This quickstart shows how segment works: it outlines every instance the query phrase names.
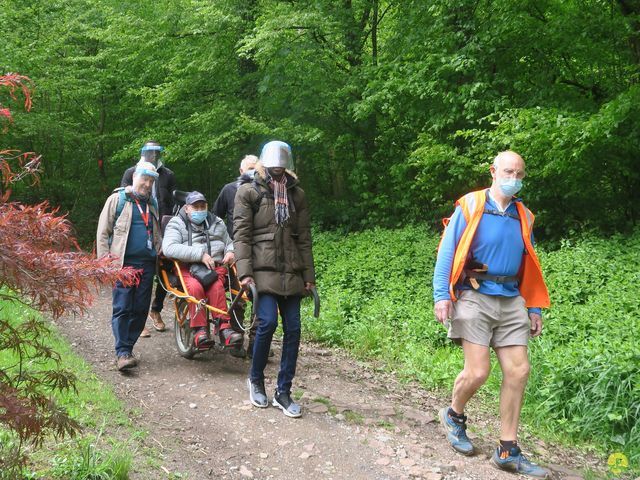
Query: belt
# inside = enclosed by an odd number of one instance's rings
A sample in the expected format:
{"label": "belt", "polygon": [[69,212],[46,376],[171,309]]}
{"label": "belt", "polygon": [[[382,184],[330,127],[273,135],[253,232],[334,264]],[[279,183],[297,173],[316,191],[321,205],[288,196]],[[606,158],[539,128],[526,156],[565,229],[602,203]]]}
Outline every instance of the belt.
{"label": "belt", "polygon": [[509,283],[516,282],[519,280],[518,276],[502,276],[492,275],[471,270],[464,270],[464,274],[469,278],[473,278],[484,281],[491,281],[495,283]]}

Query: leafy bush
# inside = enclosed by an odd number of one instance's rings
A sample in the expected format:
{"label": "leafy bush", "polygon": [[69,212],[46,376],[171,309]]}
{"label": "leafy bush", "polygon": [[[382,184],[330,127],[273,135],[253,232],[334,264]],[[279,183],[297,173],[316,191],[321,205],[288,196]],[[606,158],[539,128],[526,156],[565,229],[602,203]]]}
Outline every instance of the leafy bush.
{"label": "leafy bush", "polygon": [[[637,423],[640,413],[640,343],[635,335],[640,331],[640,298],[636,292],[640,283],[640,230],[630,237],[618,236],[607,239],[588,237],[573,241],[564,240],[558,250],[546,252],[539,247],[541,260],[552,299],[552,308],[545,312],[545,334],[531,343],[530,355],[533,366],[522,417],[523,422],[543,430],[559,433],[590,442],[603,449],[626,452],[634,466],[640,462],[640,428]],[[375,229],[345,236],[335,233],[316,233],[314,251],[323,308],[321,318],[307,323],[306,330],[314,339],[349,349],[358,355],[382,358],[404,374],[419,379],[426,387],[449,387],[462,366],[462,352],[447,340],[446,332],[433,317],[432,276],[439,237],[427,228],[411,226],[398,230]],[[493,398],[498,395],[500,369],[495,369],[483,391]]]}

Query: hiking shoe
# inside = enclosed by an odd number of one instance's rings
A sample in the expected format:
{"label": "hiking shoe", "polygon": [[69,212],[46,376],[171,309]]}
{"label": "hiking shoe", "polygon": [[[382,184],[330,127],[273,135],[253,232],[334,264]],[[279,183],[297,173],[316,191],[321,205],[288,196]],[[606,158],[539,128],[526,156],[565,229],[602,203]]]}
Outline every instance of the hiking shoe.
{"label": "hiking shoe", "polygon": [[242,344],[244,338],[242,334],[237,332],[231,328],[226,328],[221,330],[219,335],[221,343],[226,347],[235,347]]}
{"label": "hiking shoe", "polygon": [[118,371],[122,371],[134,368],[138,365],[138,360],[130,353],[128,353],[117,357],[116,364]]}
{"label": "hiking shoe", "polygon": [[166,330],[166,326],[162,319],[160,312],[158,312],[151,310],[148,316],[148,320],[151,320],[152,325],[155,330],[159,332],[162,332]]}
{"label": "hiking shoe", "polygon": [[491,462],[496,468],[510,472],[528,476],[536,478],[540,478],[544,479],[549,478],[550,474],[549,470],[529,461],[522,453],[520,447],[516,446],[507,451],[500,454],[500,449],[499,447],[494,451]]}
{"label": "hiking shoe", "polygon": [[151,333],[149,329],[145,326],[141,332],[140,335],[140,337],[142,337],[146,338],[151,337]]}
{"label": "hiking shoe", "polygon": [[247,354],[243,347],[242,343],[241,343],[229,349],[229,354],[234,357],[237,358],[246,358]]}
{"label": "hiking shoe", "polygon": [[301,417],[302,413],[300,405],[293,401],[289,393],[284,392],[280,392],[276,390],[273,398],[272,405],[281,409],[285,415],[292,418],[296,418]]}
{"label": "hiking shoe", "polygon": [[196,330],[194,337],[194,343],[195,347],[199,350],[206,350],[210,349],[214,342],[209,336],[205,327],[201,327]]}
{"label": "hiking shoe", "polygon": [[466,423],[467,417],[463,415],[463,419],[459,421],[454,420],[448,413],[449,407],[445,407],[439,411],[439,417],[449,442],[453,449],[460,453],[468,456],[473,454],[474,448],[466,434]]}
{"label": "hiking shoe", "polygon": [[251,379],[247,379],[247,385],[249,390],[250,396],[250,400],[253,405],[259,408],[264,408],[268,407],[268,400],[265,389],[264,385],[264,381],[252,381]]}

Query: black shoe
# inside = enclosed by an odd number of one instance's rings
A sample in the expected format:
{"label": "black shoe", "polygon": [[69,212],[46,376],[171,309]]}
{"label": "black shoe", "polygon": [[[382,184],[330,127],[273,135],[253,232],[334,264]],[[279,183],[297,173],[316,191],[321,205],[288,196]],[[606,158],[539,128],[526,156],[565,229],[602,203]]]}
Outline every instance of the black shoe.
{"label": "black shoe", "polygon": [[236,358],[246,358],[247,354],[243,347],[241,343],[229,349],[229,354],[232,356]]}
{"label": "black shoe", "polygon": [[235,331],[231,328],[226,328],[221,330],[219,334],[221,343],[226,347],[235,347],[242,344],[243,339],[243,335]]}
{"label": "black shoe", "polygon": [[285,415],[292,418],[296,418],[301,417],[302,414],[300,405],[295,402],[291,397],[289,393],[283,392],[279,392],[276,390],[273,398],[272,405],[281,409]]}
{"label": "black shoe", "polygon": [[194,337],[194,344],[196,349],[204,351],[210,349],[214,343],[213,339],[208,336],[207,331],[205,327],[201,327],[196,330]]}
{"label": "black shoe", "polygon": [[247,385],[249,389],[250,396],[250,400],[253,405],[259,408],[264,408],[268,407],[268,400],[265,389],[264,385],[264,381],[252,381],[251,379],[247,379]]}

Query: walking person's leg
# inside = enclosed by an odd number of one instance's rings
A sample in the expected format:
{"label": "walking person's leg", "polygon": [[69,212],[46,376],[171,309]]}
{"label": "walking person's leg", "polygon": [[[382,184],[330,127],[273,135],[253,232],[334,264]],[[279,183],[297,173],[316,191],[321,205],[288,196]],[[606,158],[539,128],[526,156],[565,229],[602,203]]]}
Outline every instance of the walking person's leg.
{"label": "walking person's leg", "polygon": [[145,325],[146,319],[148,314],[151,301],[153,285],[153,281],[155,274],[155,266],[152,264],[142,266],[143,272],[139,284],[133,289],[132,318],[129,324],[128,333],[129,342],[132,349],[139,337]]}
{"label": "walking person's leg", "polygon": [[[133,345],[129,345],[128,328],[132,316],[133,308],[134,287],[125,287],[118,280],[112,290],[112,317],[111,322],[115,345],[115,351],[117,359],[131,354]],[[130,368],[133,364],[124,366],[119,364],[118,367]]]}
{"label": "walking person's leg", "polygon": [[453,449],[465,455],[470,455],[474,454],[474,448],[466,433],[466,422],[467,418],[464,414],[465,405],[485,382],[490,372],[490,353],[489,346],[491,342],[493,314],[496,310],[495,299],[471,290],[466,290],[460,293],[458,301],[454,303],[454,309],[449,325],[448,336],[455,342],[462,345],[464,356],[464,367],[455,380],[453,389],[451,406],[440,410],[439,417],[448,440]]}
{"label": "walking person's leg", "polygon": [[301,417],[301,407],[291,399],[291,391],[292,381],[295,375],[299,350],[301,331],[300,308],[301,296],[290,296],[279,299],[278,304],[283,320],[283,331],[284,335],[283,340],[281,357],[280,370],[278,376],[277,387],[273,401],[273,405],[281,408],[285,415],[292,417]]}
{"label": "walking person's leg", "polygon": [[490,372],[490,354],[489,347],[461,340],[464,354],[464,367],[455,380],[453,389],[451,406],[440,409],[439,416],[450,444],[456,451],[465,455],[473,455],[474,449],[466,433],[466,418],[464,411],[467,403],[485,382]]}
{"label": "walking person's leg", "polygon": [[500,411],[501,425],[500,440],[507,440],[516,441],[521,409],[530,369],[526,346],[517,345],[506,347],[496,348],[495,351],[502,371],[503,377],[500,394]]}
{"label": "walking person's leg", "polygon": [[494,348],[503,374],[500,396],[500,415],[501,421],[500,442],[492,457],[492,463],[498,468],[504,470],[529,476],[535,478],[548,478],[550,471],[530,461],[522,453],[517,441],[517,435],[521,409],[530,369],[526,344]]}
{"label": "walking person's leg", "polygon": [[301,298],[298,296],[290,296],[279,300],[278,302],[283,321],[283,338],[280,368],[277,385],[279,392],[287,393],[291,392],[292,381],[295,375],[299,350],[301,331],[300,304]]}
{"label": "walking person's leg", "polygon": [[162,332],[166,330],[166,326],[162,318],[161,314],[166,296],[167,293],[161,284],[160,280],[157,276],[155,282],[155,294],[151,306],[151,310],[149,314],[149,318],[154,329],[159,332]]}
{"label": "walking person's leg", "polygon": [[454,411],[460,414],[464,413],[465,406],[477,391],[486,381],[490,373],[490,352],[489,347],[462,340],[462,345],[464,356],[464,367],[457,377],[454,383],[451,407]]}
{"label": "walking person's leg", "polygon": [[521,409],[530,369],[527,346],[530,334],[530,321],[523,297],[502,297],[500,301],[501,318],[494,330],[493,345],[503,376],[500,395],[500,409],[501,427],[499,445],[494,452],[491,461],[497,468],[537,478],[547,478],[550,472],[528,460],[522,453],[517,441],[517,436]]}
{"label": "walking person's leg", "polygon": [[259,300],[257,313],[259,324],[253,349],[252,362],[248,384],[250,392],[250,398],[253,405],[262,408],[268,407],[268,401],[264,386],[264,371],[268,358],[269,350],[273,335],[277,326],[278,304],[278,297],[270,294],[261,294]]}

